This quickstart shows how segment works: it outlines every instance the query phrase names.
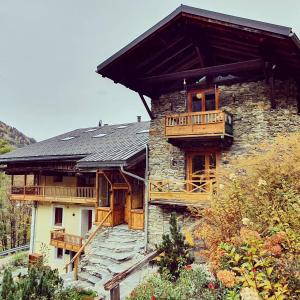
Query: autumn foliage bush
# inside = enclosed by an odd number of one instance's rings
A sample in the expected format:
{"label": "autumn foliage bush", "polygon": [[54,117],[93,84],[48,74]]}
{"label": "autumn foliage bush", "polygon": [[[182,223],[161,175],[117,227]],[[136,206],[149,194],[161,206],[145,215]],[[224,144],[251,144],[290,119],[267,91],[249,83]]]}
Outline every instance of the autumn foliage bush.
{"label": "autumn foliage bush", "polygon": [[201,220],[196,230],[195,235],[204,241],[206,248],[201,254],[207,258],[213,271],[218,279],[229,289],[228,299],[300,299],[299,263],[300,235],[300,133],[295,133],[288,136],[277,137],[272,145],[259,145],[249,156],[241,158],[232,164],[235,168],[222,172],[222,183],[219,187],[219,192],[213,201],[212,206],[201,213]]}

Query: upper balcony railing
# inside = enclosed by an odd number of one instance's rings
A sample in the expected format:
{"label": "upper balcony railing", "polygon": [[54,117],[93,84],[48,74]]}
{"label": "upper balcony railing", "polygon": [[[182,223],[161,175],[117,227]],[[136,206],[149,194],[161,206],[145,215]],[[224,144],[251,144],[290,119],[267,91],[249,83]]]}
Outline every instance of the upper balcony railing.
{"label": "upper balcony railing", "polygon": [[193,112],[173,114],[165,117],[165,132],[166,136],[170,138],[187,137],[203,137],[226,136],[232,136],[233,132],[232,120],[232,116],[230,113],[220,110],[214,110],[216,111]]}
{"label": "upper balcony railing", "polygon": [[51,201],[60,202],[66,202],[83,204],[87,204],[89,203],[94,204],[96,201],[96,192],[94,187],[73,187],[51,186],[11,186],[11,200],[39,201],[44,201],[53,202]]}
{"label": "upper balcony railing", "polygon": [[83,240],[81,236],[74,235],[65,233],[63,229],[59,229],[61,230],[55,230],[51,231],[50,235],[50,245],[54,246],[55,247],[77,252],[81,247],[82,245],[82,240]]}

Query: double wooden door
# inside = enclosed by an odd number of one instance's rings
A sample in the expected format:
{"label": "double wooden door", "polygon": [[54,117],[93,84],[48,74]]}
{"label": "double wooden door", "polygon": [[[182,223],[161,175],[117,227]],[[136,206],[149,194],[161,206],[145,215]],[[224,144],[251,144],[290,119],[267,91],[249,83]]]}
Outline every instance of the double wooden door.
{"label": "double wooden door", "polygon": [[217,160],[218,156],[216,152],[204,153],[195,152],[187,153],[187,175],[188,185],[189,191],[194,192],[207,192],[211,187],[211,183],[215,183],[216,179]]}

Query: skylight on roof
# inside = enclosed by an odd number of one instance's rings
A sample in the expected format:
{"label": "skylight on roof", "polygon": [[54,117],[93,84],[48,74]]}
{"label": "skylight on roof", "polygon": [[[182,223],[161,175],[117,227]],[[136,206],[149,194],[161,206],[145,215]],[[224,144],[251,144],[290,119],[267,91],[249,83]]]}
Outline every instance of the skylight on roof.
{"label": "skylight on roof", "polygon": [[129,126],[121,125],[116,128],[118,129],[122,129],[127,127]]}
{"label": "skylight on roof", "polygon": [[99,134],[92,137],[94,138],[98,138],[106,136],[106,134],[102,133]]}
{"label": "skylight on roof", "polygon": [[62,138],[59,140],[63,141],[67,141],[75,138],[75,136],[67,136],[69,137]]}
{"label": "skylight on roof", "polygon": [[92,129],[88,129],[83,132],[92,132],[97,130],[98,129],[100,128],[90,128]]}
{"label": "skylight on roof", "polygon": [[144,129],[146,130],[143,130],[139,132],[137,132],[137,134],[148,133],[149,133],[149,129]]}

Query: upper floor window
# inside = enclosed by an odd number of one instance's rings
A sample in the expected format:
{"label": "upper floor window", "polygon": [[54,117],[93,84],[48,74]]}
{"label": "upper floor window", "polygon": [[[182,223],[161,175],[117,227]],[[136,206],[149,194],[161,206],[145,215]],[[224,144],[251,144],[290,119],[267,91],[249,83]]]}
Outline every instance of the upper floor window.
{"label": "upper floor window", "polygon": [[191,112],[198,112],[209,111],[218,110],[220,105],[219,104],[219,90],[217,89],[211,89],[207,90],[203,90],[193,91],[189,93],[188,98],[188,111]]}
{"label": "upper floor window", "polygon": [[61,207],[55,207],[54,210],[54,226],[62,226],[63,222],[63,208]]}

